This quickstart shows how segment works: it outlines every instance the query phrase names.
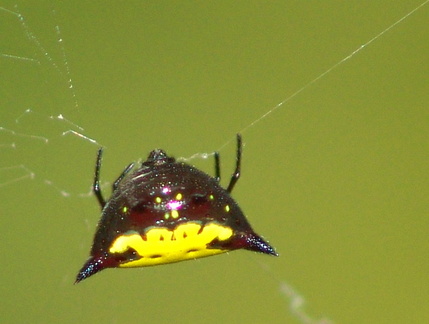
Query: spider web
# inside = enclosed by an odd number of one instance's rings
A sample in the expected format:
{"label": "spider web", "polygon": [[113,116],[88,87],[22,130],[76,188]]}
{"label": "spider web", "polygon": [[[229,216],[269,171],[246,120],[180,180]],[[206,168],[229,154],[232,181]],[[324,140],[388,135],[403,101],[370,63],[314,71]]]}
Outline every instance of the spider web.
{"label": "spider web", "polygon": [[[27,7],[14,4],[0,8],[6,31],[1,50],[2,69],[0,127],[0,151],[3,157],[0,167],[0,189],[4,194],[19,195],[38,208],[52,202],[57,206],[77,205],[84,210],[96,203],[90,191],[96,148],[102,145],[111,150],[107,170],[103,172],[103,179],[114,179],[120,169],[134,159],[143,158],[153,147],[162,147],[173,154],[187,156],[180,159],[195,163],[210,172],[211,164],[198,160],[210,158],[213,150],[221,151],[223,178],[228,178],[227,166],[233,165],[234,133],[242,132],[247,145],[244,159],[254,162],[246,162],[265,173],[275,167],[271,157],[278,159],[278,149],[285,151],[285,156],[305,154],[298,149],[301,137],[317,124],[317,117],[312,118],[314,106],[324,106],[328,96],[338,95],[340,104],[347,104],[347,93],[336,93],[334,86],[339,78],[345,78],[346,91],[359,86],[346,82],[355,73],[369,73],[377,56],[368,48],[385,45],[397,53],[401,50],[394,38],[405,32],[407,38],[420,37],[421,31],[412,26],[413,21],[421,19],[427,13],[426,2],[398,5],[390,16],[382,21],[380,11],[385,8],[374,6],[371,17],[359,17],[376,21],[368,30],[364,27],[350,30],[353,40],[342,38],[338,50],[315,41],[319,52],[306,52],[305,41],[286,41],[294,35],[285,32],[283,52],[269,52],[277,68],[290,76],[278,81],[271,77],[267,62],[259,61],[243,66],[243,71],[251,66],[255,69],[221,85],[225,72],[216,69],[217,59],[207,58],[216,83],[205,85],[218,90],[192,98],[200,91],[209,91],[197,82],[193,83],[179,73],[168,75],[177,34],[171,33],[172,52],[162,53],[166,68],[156,67],[160,71],[150,71],[150,61],[142,69],[121,71],[122,61],[137,60],[137,55],[153,61],[149,49],[142,53],[132,45],[139,40],[145,43],[152,34],[136,35],[127,48],[109,50],[122,35],[112,35],[112,39],[101,39],[97,47],[88,45],[78,25],[65,15],[66,8],[59,9],[48,6]],[[261,272],[272,278],[280,296],[286,298],[290,313],[299,323],[331,323],[324,315],[335,317],[319,303],[317,308],[312,308],[312,296],[307,297],[310,305],[305,305],[305,298],[283,278],[290,278],[275,261],[258,261]],[[81,218],[88,230],[74,240],[81,243],[83,250],[88,249],[86,236],[92,236],[94,220],[89,210]],[[315,37],[317,27],[335,35],[335,24],[327,20],[325,26],[318,22],[306,37]],[[261,177],[245,180],[248,171],[244,171],[241,187],[251,187],[264,181]],[[296,51],[295,65],[287,65],[278,58],[286,53]],[[94,55],[79,52],[80,46],[105,49],[106,53]],[[259,42],[247,39],[244,46],[267,46],[262,31]],[[299,240],[295,237],[280,247],[282,258],[286,258],[291,243]],[[403,55],[410,72],[420,63],[409,60],[409,52]],[[274,198],[279,181],[269,189],[258,192]],[[186,61],[177,61],[177,70],[187,70],[193,57]],[[320,57],[320,62],[307,68],[304,58]],[[63,287],[73,281],[66,270],[60,281]],[[88,55],[88,61],[79,66],[75,63],[82,55]],[[94,82],[97,88],[107,87],[106,92],[99,92],[93,99]],[[188,105],[201,107],[188,115],[184,113]],[[121,12],[118,18],[130,19],[134,12]],[[280,181],[295,180],[290,171]],[[17,203],[5,204],[4,210],[11,210]],[[109,191],[110,181],[104,180],[103,189]],[[238,90],[230,85],[248,82]],[[338,111],[325,111],[327,119]],[[249,202],[245,209],[252,210],[256,205]],[[287,315],[279,310],[280,323]],[[301,184],[302,188],[311,190],[311,184]],[[267,156],[261,156],[262,150],[256,146],[263,146]],[[36,193],[41,203],[37,205],[33,197]],[[297,5],[297,16],[305,17]],[[310,284],[302,288],[310,295]],[[238,55],[232,49],[224,55]],[[71,224],[80,220],[70,219],[64,223]],[[43,22],[35,11],[43,12]],[[272,180],[278,176],[274,173],[267,176]],[[190,119],[192,114],[198,115],[200,119]],[[52,210],[44,217],[53,218]],[[224,63],[224,68],[238,61]],[[279,239],[283,231],[274,232]],[[297,23],[289,16],[291,26]],[[119,67],[109,65],[109,59]],[[160,27],[150,23],[148,28]],[[326,284],[326,295],[331,288]],[[94,33],[104,34],[97,28]],[[268,224],[264,232],[271,231]],[[319,271],[327,271],[322,265]],[[257,93],[258,86],[264,90]],[[117,78],[116,84],[109,81]],[[115,54],[121,58],[113,60]],[[199,76],[191,73],[190,78]],[[245,200],[242,192],[239,198]],[[295,266],[287,262],[289,268]]]}

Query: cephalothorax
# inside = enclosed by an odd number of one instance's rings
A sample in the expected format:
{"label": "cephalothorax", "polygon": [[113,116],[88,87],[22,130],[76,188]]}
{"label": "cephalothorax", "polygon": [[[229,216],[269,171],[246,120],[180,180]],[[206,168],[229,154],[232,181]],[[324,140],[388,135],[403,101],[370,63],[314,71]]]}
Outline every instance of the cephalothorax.
{"label": "cephalothorax", "polygon": [[103,198],[99,184],[99,178],[103,148],[98,150],[93,188],[94,193],[101,205],[102,215],[97,228],[89,258],[76,277],[77,283],[106,268],[113,267],[139,267],[163,264],[204,257],[242,248],[277,256],[275,249],[254,232],[237,203],[233,199],[230,194],[240,175],[242,145],[241,136],[237,133],[237,149],[236,168],[226,189],[220,186],[220,163],[219,154],[215,152],[215,177],[210,176],[192,166],[168,156],[163,150],[155,150],[150,153],[148,159],[138,168],[131,172],[134,167],[133,163],[128,166],[114,183],[112,195],[108,201]]}

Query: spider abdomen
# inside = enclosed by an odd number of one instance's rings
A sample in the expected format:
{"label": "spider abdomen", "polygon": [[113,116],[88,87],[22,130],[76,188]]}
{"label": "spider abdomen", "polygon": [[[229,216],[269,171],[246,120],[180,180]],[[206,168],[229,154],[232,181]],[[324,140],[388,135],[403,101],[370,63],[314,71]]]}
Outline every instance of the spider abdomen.
{"label": "spider abdomen", "polygon": [[[102,207],[102,215],[95,235],[90,257],[78,274],[76,283],[105,268],[112,267],[136,267],[157,265],[204,257],[242,248],[273,255],[278,255],[272,247],[254,232],[240,208],[231,196],[230,191],[238,179],[241,154],[241,137],[238,137],[237,168],[227,189],[222,188],[219,183],[220,176],[213,177],[183,162],[177,162],[161,150],[153,150],[146,161],[140,167],[131,173],[132,165],[128,166],[114,184],[114,189],[111,197],[106,203],[99,190],[98,177],[101,160],[101,149],[98,156],[94,186],[94,191]],[[217,157],[215,170],[219,170],[219,161]]]}

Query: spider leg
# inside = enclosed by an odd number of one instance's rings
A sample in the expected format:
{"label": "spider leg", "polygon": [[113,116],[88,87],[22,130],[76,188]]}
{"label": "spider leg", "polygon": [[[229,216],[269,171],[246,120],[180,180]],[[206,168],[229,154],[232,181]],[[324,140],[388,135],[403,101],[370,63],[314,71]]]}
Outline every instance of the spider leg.
{"label": "spider leg", "polygon": [[220,157],[219,152],[214,152],[215,164],[215,178],[217,182],[220,182]]}
{"label": "spider leg", "polygon": [[227,189],[227,192],[231,193],[232,190],[236,183],[240,177],[241,167],[242,145],[242,139],[241,134],[237,133],[237,148],[236,163],[236,167],[234,173],[232,174],[230,182]]}
{"label": "spider leg", "polygon": [[101,207],[101,209],[103,209],[106,203],[106,202],[103,197],[100,187],[99,178],[100,174],[101,164],[103,149],[104,148],[100,147],[97,154],[95,169],[95,173],[93,185],[92,189]]}
{"label": "spider leg", "polygon": [[121,174],[113,184],[112,188],[114,192],[116,190],[119,184],[122,180],[130,171],[133,167],[134,167],[135,163],[130,163],[124,170]]}

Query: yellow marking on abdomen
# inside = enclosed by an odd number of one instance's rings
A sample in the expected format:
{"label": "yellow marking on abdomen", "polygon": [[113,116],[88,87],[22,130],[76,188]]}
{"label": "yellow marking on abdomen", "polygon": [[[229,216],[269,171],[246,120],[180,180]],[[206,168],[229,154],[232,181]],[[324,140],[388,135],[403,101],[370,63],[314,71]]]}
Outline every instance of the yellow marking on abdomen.
{"label": "yellow marking on abdomen", "polygon": [[132,248],[142,258],[118,265],[121,267],[139,267],[156,265],[175,262],[209,256],[229,251],[224,249],[211,249],[206,246],[216,239],[220,241],[224,241],[228,239],[234,234],[230,227],[212,223],[206,224],[202,229],[200,224],[191,222],[179,225],[173,231],[166,228],[153,228],[145,233],[146,240],[144,240],[140,234],[124,234],[118,237],[113,243],[109,251],[111,253],[123,253]]}

